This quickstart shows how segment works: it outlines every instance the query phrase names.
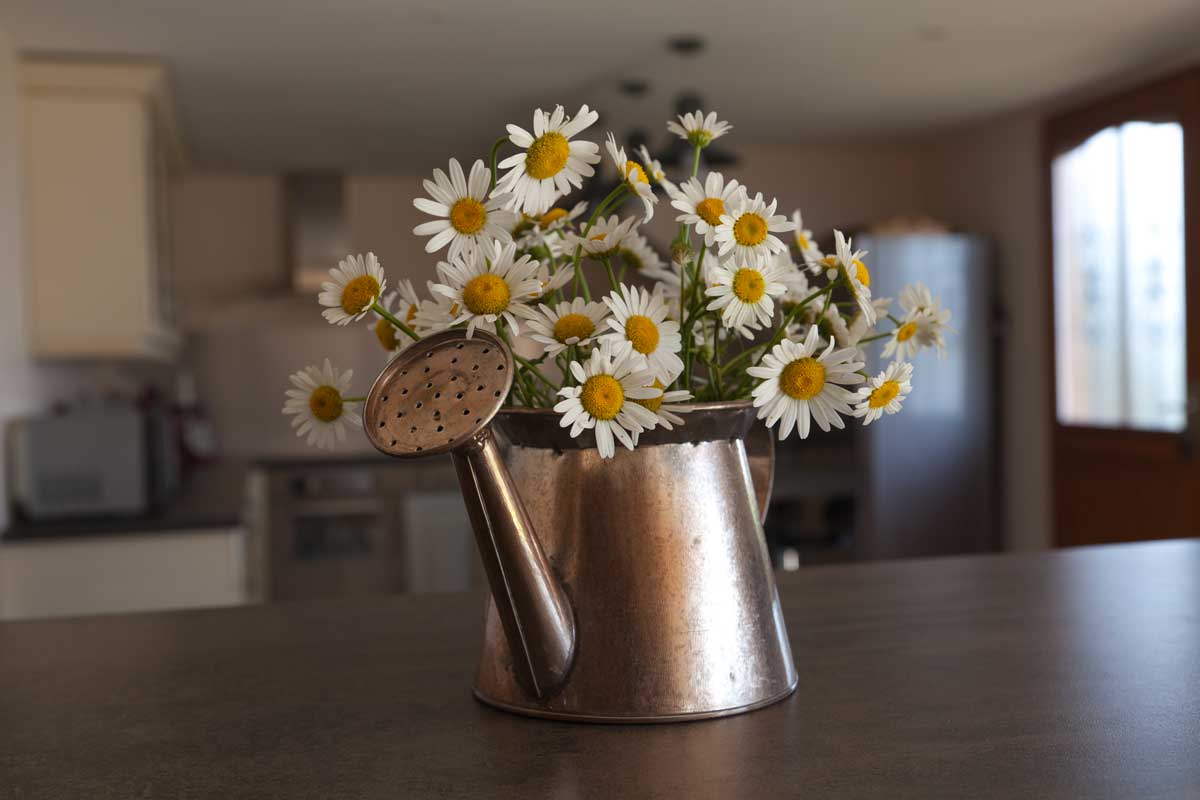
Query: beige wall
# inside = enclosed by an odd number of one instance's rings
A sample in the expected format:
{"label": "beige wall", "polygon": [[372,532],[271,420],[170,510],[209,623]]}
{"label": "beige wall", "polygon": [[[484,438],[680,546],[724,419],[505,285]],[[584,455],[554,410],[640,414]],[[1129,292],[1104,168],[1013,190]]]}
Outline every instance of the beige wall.
{"label": "beige wall", "polygon": [[419,291],[425,292],[425,281],[436,278],[436,262],[446,256],[445,250],[433,255],[424,252],[424,243],[429,239],[413,235],[412,228],[431,218],[413,207],[413,198],[426,195],[421,187],[421,177],[392,175],[370,176],[355,175],[348,178],[346,190],[347,215],[351,250],[358,252],[375,252],[389,274],[410,279]]}
{"label": "beige wall", "polygon": [[997,293],[1006,317],[1000,387],[1002,476],[1005,542],[1008,549],[1032,549],[1051,545],[1048,393],[1046,363],[1049,333],[1046,316],[1046,223],[1040,143],[1041,116],[1033,112],[1021,112],[937,137],[927,145],[928,195],[933,213],[963,228],[989,235],[994,244]]}

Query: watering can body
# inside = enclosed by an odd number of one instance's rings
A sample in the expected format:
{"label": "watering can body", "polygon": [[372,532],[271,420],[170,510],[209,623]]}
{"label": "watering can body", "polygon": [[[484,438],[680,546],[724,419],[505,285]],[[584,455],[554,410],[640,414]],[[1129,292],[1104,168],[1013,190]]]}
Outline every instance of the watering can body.
{"label": "watering can body", "polygon": [[[570,623],[550,626],[550,641],[570,626],[569,640],[542,642],[537,631],[516,637],[502,610],[511,601],[512,581],[488,572],[492,585],[475,693],[481,701],[512,711],[546,717],[603,722],[662,722],[742,713],[785,698],[795,689],[797,679],[761,525],[769,492],[773,453],[768,433],[761,453],[748,458],[745,438],[754,431],[754,409],[745,402],[697,405],[682,427],[644,432],[638,447],[604,461],[586,438],[571,439],[552,412],[509,408],[495,416],[502,456],[523,514],[570,615]],[[522,674],[529,648],[557,647],[560,654],[553,678],[534,688]]]}

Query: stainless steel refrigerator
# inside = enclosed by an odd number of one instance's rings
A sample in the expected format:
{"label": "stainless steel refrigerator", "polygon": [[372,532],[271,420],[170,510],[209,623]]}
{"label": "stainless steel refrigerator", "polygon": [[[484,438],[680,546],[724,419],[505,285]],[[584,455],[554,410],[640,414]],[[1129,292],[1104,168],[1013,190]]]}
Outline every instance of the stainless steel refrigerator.
{"label": "stainless steel refrigerator", "polygon": [[[891,558],[998,550],[1001,523],[998,519],[996,369],[999,341],[996,333],[992,275],[987,240],[977,236],[961,234],[863,234],[854,238],[855,247],[869,250],[872,295],[897,298],[903,285],[920,281],[953,313],[946,357],[925,349],[914,360],[913,388],[901,413],[878,420],[855,436],[858,460],[864,470],[852,550],[857,558]],[[868,369],[873,376],[886,364],[877,345],[871,347]]]}

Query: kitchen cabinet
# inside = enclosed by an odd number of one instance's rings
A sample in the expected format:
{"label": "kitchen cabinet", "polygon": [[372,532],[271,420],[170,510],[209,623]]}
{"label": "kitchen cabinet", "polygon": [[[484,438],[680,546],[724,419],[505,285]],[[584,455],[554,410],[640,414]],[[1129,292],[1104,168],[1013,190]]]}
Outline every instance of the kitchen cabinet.
{"label": "kitchen cabinet", "polygon": [[168,221],[168,175],[183,165],[184,155],[177,135],[163,66],[144,62],[91,62],[26,59],[22,64],[25,184],[33,355],[45,358],[111,357],[170,361],[178,349],[171,272]]}
{"label": "kitchen cabinet", "polygon": [[12,619],[237,605],[247,602],[245,571],[245,534],[240,527],[232,527],[122,535],[84,536],[67,539],[17,541],[0,545],[0,619]]}

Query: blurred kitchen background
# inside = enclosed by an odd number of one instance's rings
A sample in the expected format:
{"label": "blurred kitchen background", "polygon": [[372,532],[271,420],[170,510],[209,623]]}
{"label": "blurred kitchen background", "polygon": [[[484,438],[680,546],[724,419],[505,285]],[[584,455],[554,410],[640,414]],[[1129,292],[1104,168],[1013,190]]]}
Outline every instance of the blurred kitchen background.
{"label": "blurred kitchen background", "polygon": [[[0,507],[0,619],[307,599],[354,594],[442,591],[482,584],[450,461],[399,463],[377,455],[360,435],[331,454],[306,447],[280,413],[289,373],[326,357],[352,370],[362,395],[386,360],[367,325],[333,328],[320,317],[313,280],[345,253],[375,251],[390,276],[423,286],[437,263],[411,229],[426,218],[411,205],[432,168],[482,157],[508,121],[528,127],[533,107],[592,105],[603,115],[585,138],[647,144],[674,178],[691,166],[664,124],[678,112],[714,109],[735,128],[707,152],[707,165],[803,213],[826,250],[836,225],[869,250],[874,292],[892,296],[907,282],[924,281],[954,314],[949,356],[919,355],[913,395],[901,416],[782,444],[766,534],[779,569],[831,562],[1040,548],[1196,534],[1199,487],[1192,455],[1197,347],[1184,296],[1196,296],[1197,221],[1183,213],[1186,192],[1200,186],[1195,147],[1200,141],[1200,6],[1192,0],[897,3],[867,0],[830,4],[606,3],[604,9],[544,1],[339,2],[4,0],[0,5],[0,393],[5,501]],[[665,256],[675,213],[663,199],[646,234]]]}

